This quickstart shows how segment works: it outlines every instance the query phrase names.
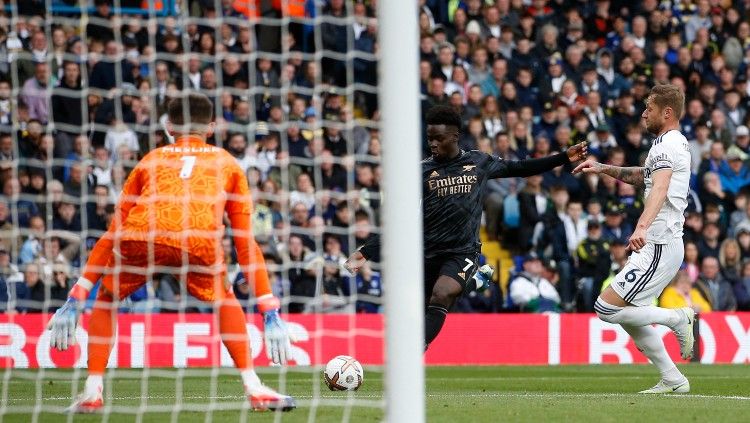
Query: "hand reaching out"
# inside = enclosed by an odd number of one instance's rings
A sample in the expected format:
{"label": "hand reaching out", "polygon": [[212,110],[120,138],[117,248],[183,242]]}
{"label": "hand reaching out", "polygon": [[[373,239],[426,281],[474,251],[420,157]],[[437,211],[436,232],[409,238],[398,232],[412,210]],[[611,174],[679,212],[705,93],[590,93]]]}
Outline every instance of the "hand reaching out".
{"label": "hand reaching out", "polygon": [[573,169],[572,173],[577,174],[582,172],[585,173],[592,173],[596,174],[601,173],[603,169],[603,164],[599,163],[594,159],[589,159],[580,164],[575,168]]}
{"label": "hand reaching out", "polygon": [[357,273],[363,266],[367,261],[364,257],[360,251],[356,251],[351,254],[348,260],[344,263],[344,267],[351,273]]}
{"label": "hand reaching out", "polygon": [[587,147],[587,142],[584,141],[575,145],[571,147],[567,150],[567,154],[570,162],[575,162],[587,159],[588,154]]}

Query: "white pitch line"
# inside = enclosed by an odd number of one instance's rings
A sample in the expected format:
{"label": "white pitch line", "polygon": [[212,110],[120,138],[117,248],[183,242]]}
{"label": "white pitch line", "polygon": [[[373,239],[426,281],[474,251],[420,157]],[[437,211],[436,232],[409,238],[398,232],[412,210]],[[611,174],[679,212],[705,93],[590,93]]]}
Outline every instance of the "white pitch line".
{"label": "white pitch line", "polygon": [[[625,375],[621,376],[613,375],[605,375],[599,376],[595,375],[585,376],[572,376],[542,376],[538,377],[524,376],[504,376],[482,377],[428,377],[426,382],[439,381],[497,381],[510,380],[515,381],[524,380],[537,381],[560,380],[605,380],[609,379],[624,380],[631,380],[654,379],[654,375]],[[720,380],[747,379],[743,376],[737,376],[721,375],[713,376],[710,375],[706,376],[694,377],[695,379],[706,380]],[[8,380],[9,383],[21,383],[26,384],[37,381],[33,378],[20,378]],[[287,383],[291,382],[295,383],[299,382],[306,383],[311,380],[308,378],[295,378],[287,378]],[[47,380],[51,380],[57,383],[71,383],[71,379],[48,379],[41,379],[44,384]],[[113,382],[120,380],[119,376],[111,378]],[[156,377],[153,379],[163,379],[166,377]],[[128,378],[127,380],[136,380]],[[105,380],[109,379],[105,377]]]}
{"label": "white pitch line", "polygon": [[[677,394],[649,395],[633,393],[569,393],[555,392],[545,393],[523,392],[509,393],[497,392],[467,393],[428,393],[427,398],[551,398],[607,398],[611,397],[620,398],[649,398],[653,397],[684,398],[714,399],[721,400],[750,401],[750,396],[694,394]],[[303,399],[345,399],[349,400],[366,399],[383,399],[382,395],[370,394],[355,394],[348,395],[344,394],[340,395],[325,394],[317,396],[305,395],[298,395],[294,398]],[[183,400],[238,400],[245,397],[240,395],[210,396],[195,395],[179,397]],[[104,398],[109,401],[142,400],[142,396],[121,396],[112,398]],[[148,396],[145,400],[177,400],[176,396],[164,395],[166,396]],[[44,401],[70,400],[70,397],[47,397]],[[9,402],[27,401],[25,399],[9,398]]]}

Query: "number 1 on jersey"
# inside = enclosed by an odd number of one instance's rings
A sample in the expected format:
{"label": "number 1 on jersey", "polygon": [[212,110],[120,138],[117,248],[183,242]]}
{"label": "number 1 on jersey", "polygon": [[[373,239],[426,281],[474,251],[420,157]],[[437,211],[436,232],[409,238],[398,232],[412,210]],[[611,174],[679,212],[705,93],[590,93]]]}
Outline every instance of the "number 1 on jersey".
{"label": "number 1 on jersey", "polygon": [[182,156],[180,160],[184,162],[180,172],[180,178],[184,179],[188,179],[191,175],[196,161],[197,156]]}

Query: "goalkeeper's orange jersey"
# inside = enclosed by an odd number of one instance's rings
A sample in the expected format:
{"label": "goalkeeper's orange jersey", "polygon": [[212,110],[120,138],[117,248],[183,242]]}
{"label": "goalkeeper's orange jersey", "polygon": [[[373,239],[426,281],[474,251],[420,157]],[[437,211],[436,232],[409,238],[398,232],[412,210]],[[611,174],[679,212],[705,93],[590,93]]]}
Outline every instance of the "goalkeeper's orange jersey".
{"label": "goalkeeper's orange jersey", "polygon": [[221,148],[209,145],[197,138],[184,138],[175,144],[155,149],[143,158],[128,177],[120,197],[119,210],[120,222],[116,222],[119,238],[125,240],[149,241],[159,244],[185,249],[192,254],[208,258],[214,256],[223,257],[220,241],[224,234],[223,216],[225,209],[230,215],[239,214],[249,216],[252,211],[251,198],[246,178],[233,156]]}
{"label": "goalkeeper's orange jersey", "polygon": [[252,237],[251,228],[252,199],[247,180],[235,158],[223,149],[205,143],[201,138],[190,136],[180,138],[173,144],[153,150],[142,159],[128,177],[121,194],[117,212],[106,234],[91,253],[84,276],[94,283],[102,273],[93,266],[104,267],[108,254],[118,241],[142,241],[150,244],[171,246],[203,259],[204,262],[222,264],[224,256],[221,241],[225,233],[223,218],[225,210],[230,220],[239,262],[245,272],[248,281],[254,282],[256,295],[268,294],[270,290],[262,253]]}

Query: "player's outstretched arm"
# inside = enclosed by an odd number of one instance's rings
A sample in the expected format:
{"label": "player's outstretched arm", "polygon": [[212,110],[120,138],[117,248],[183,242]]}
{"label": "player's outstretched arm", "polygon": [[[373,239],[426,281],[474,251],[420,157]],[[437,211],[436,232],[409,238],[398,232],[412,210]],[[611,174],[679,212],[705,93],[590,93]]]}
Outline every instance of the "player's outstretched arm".
{"label": "player's outstretched arm", "polygon": [[238,261],[247,280],[254,290],[258,306],[258,311],[262,314],[264,323],[264,334],[267,356],[274,364],[286,364],[291,355],[291,340],[289,331],[286,324],[279,314],[281,303],[272,293],[267,269],[261,248],[254,239],[250,226],[250,215],[245,213],[237,213],[229,215],[234,237],[235,247],[237,251]]}
{"label": "player's outstretched arm", "polygon": [[517,177],[527,177],[543,173],[565,164],[583,160],[587,157],[587,142],[583,142],[573,146],[563,153],[556,154],[541,158],[515,161],[508,161],[500,160],[495,163],[498,168],[490,170],[490,178]]}
{"label": "player's outstretched arm", "polygon": [[344,264],[345,269],[352,273],[356,273],[363,267],[367,260],[361,252],[358,250],[351,254]]}
{"label": "player's outstretched arm", "polygon": [[584,173],[605,174],[615,178],[621,181],[635,186],[638,188],[645,188],[644,173],[645,167],[621,167],[604,164],[598,162],[594,159],[589,159],[577,166],[572,173],[575,174],[583,172]]}
{"label": "player's outstretched arm", "polygon": [[345,269],[352,273],[357,273],[368,260],[378,257],[381,245],[380,238],[378,234],[373,234],[360,249],[351,254],[347,261],[343,264]]}
{"label": "player's outstretched arm", "polygon": [[666,199],[672,174],[672,170],[668,168],[664,168],[653,173],[652,176],[653,184],[648,196],[645,200],[644,209],[639,219],[635,229],[629,240],[629,248],[633,251],[637,252],[646,245],[646,234],[648,229],[661,209]]}

